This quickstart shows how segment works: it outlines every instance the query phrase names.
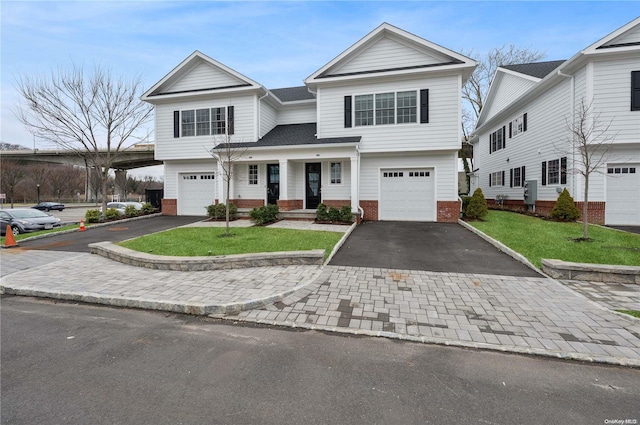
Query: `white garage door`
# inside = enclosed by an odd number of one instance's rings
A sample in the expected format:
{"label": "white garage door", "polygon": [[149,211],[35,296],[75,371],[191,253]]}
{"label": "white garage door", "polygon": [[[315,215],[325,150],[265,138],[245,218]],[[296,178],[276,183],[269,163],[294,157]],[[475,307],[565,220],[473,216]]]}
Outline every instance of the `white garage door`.
{"label": "white garage door", "polygon": [[179,175],[178,212],[179,215],[188,215],[205,216],[207,213],[206,207],[214,203],[216,196],[215,174],[211,173],[188,173]]}
{"label": "white garage door", "polygon": [[435,221],[434,169],[381,169],[380,220],[425,221]]}
{"label": "white garage door", "polygon": [[640,164],[625,164],[621,165],[608,166],[607,171],[607,195],[605,211],[606,215],[605,220],[606,224],[617,225],[640,225]]}

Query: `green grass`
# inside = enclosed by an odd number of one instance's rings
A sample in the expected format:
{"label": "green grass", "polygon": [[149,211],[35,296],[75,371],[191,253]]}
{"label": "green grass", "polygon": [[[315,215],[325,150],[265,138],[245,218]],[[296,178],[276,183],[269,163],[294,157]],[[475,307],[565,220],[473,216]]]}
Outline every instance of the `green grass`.
{"label": "green grass", "polygon": [[627,314],[640,319],[640,311],[634,310],[615,310],[621,313]]}
{"label": "green grass", "polygon": [[149,235],[119,243],[119,245],[133,250],[161,255],[180,256],[230,255],[235,254],[325,249],[325,259],[330,254],[334,246],[342,237],[343,233],[320,231],[309,231],[263,227],[231,228],[231,237],[223,237],[225,228],[215,228],[189,227],[174,229]]}
{"label": "green grass", "polygon": [[524,256],[536,266],[541,267],[541,259],[556,259],[572,262],[640,266],[640,235],[628,233],[593,225],[589,225],[589,238],[593,240],[589,242],[576,242],[571,239],[582,238],[582,224],[556,222],[505,211],[490,210],[484,221],[470,221],[470,225],[499,241]]}
{"label": "green grass", "polygon": [[[79,225],[73,224],[59,227],[52,229],[32,232],[20,234],[14,238],[18,241],[35,236],[40,235],[59,232],[69,230],[76,228],[77,229]],[[3,245],[5,241],[5,235],[0,238],[0,245]]]}

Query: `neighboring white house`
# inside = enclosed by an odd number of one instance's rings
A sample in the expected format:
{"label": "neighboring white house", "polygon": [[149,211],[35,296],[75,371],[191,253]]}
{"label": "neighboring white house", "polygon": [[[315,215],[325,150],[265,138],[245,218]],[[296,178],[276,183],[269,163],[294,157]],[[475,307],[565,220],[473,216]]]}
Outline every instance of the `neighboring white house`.
{"label": "neighboring white house", "polygon": [[141,99],[155,105],[156,159],[163,161],[165,167],[163,210],[164,214],[205,215],[207,205],[226,200],[221,168],[207,151],[226,142],[227,133],[235,146],[247,148],[245,154],[235,163],[229,198],[240,208],[251,208],[271,203],[278,204],[281,210],[314,209],[322,202],[330,206],[350,205],[354,213],[362,212],[367,220],[456,221],[459,215],[457,153],[460,148],[461,88],[477,65],[473,60],[390,25],[384,23],[304,80],[305,86],[269,90],[251,79],[197,51],[192,54],[143,95]]}
{"label": "neighboring white house", "polygon": [[474,167],[470,190],[480,187],[490,203],[506,194],[505,209],[526,209],[522,188],[526,180],[538,190],[535,204],[528,207],[544,214],[549,212],[563,187],[567,189],[581,208],[584,197],[584,179],[576,171],[581,168],[580,155],[572,148],[571,135],[568,126],[583,104],[590,108],[587,123],[596,122],[604,126],[610,125],[607,134],[614,139],[609,153],[605,156],[606,164],[590,176],[589,195],[589,221],[616,225],[640,225],[640,17],[577,53],[570,60],[503,66],[496,71],[472,139],[474,147]]}

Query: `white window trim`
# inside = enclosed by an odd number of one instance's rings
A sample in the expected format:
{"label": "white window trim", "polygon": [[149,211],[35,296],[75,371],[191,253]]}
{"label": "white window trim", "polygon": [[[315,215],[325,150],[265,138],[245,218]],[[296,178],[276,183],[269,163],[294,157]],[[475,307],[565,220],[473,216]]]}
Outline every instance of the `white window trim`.
{"label": "white window trim", "polygon": [[[406,89],[386,90],[352,93],[353,105],[351,114],[352,118],[353,128],[359,128],[386,127],[398,125],[404,126],[419,125],[420,123],[420,89],[414,88],[410,88]],[[415,92],[416,96],[416,122],[410,122],[398,123],[398,104],[397,93],[400,92]],[[382,94],[386,94],[389,93],[394,93],[394,123],[390,124],[376,124],[376,95]],[[373,95],[373,125],[356,125],[356,113],[355,100],[356,96],[365,96],[368,95]]]}
{"label": "white window trim", "polygon": [[[182,109],[179,110],[179,119],[180,123],[179,127],[180,133],[180,138],[205,137],[211,137],[224,136],[228,130],[229,122],[227,108],[226,106],[212,106],[208,107],[205,107]],[[205,135],[197,135],[197,110],[208,109],[209,111],[209,134]],[[213,134],[214,123],[213,118],[213,109],[221,109],[224,111],[225,133]],[[194,122],[193,120],[194,131],[193,129],[194,134],[186,137],[183,133],[183,129],[182,114],[186,111],[192,111],[194,114]]]}
{"label": "white window trim", "polygon": [[[247,164],[247,186],[253,187],[261,185],[260,184],[260,169],[259,164]],[[251,171],[250,171],[252,166],[256,166],[256,183],[251,183]]]}
{"label": "white window trim", "polygon": [[[344,166],[343,161],[330,161],[329,164],[329,170],[328,174],[329,178],[329,185],[334,186],[343,186],[344,184]],[[340,164],[340,183],[333,183],[332,180],[332,169],[331,164]]]}

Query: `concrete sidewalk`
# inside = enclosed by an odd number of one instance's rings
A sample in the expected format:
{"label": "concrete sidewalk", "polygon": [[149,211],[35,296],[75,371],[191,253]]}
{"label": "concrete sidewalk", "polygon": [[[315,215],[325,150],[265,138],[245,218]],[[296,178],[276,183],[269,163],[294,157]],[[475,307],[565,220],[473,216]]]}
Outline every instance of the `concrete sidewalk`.
{"label": "concrete sidewalk", "polygon": [[582,283],[566,282],[579,291],[592,294],[589,298],[555,280],[539,277],[520,277],[340,266],[285,266],[197,272],[160,271],[124,265],[98,256],[82,253],[38,251],[19,248],[1,251],[1,285],[5,293],[73,300],[119,306],[211,315],[223,319],[390,338],[429,343],[468,347],[640,367],[640,321],[611,311],[598,301],[607,302],[606,307],[640,309],[638,304],[640,289],[628,284],[617,290],[614,298],[593,296],[593,286]]}

